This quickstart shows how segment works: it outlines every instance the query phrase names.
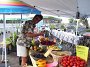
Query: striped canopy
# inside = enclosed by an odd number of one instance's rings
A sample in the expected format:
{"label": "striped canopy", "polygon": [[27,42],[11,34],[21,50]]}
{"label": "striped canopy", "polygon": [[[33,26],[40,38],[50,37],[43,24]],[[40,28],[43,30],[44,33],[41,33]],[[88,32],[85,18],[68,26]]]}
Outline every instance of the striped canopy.
{"label": "striped canopy", "polygon": [[8,14],[6,13],[14,14],[12,13],[16,14],[14,13],[19,14],[24,13],[22,14],[27,13],[36,14],[40,14],[42,12],[38,10],[34,7],[23,2],[18,0],[1,0],[0,3],[0,14]]}

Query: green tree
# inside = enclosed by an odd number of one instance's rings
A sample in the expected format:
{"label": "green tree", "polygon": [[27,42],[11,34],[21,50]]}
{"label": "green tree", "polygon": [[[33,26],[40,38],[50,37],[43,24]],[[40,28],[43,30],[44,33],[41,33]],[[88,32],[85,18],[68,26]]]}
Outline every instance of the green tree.
{"label": "green tree", "polygon": [[62,19],[53,17],[51,16],[49,16],[48,19],[53,20],[54,20],[55,23],[61,23]]}
{"label": "green tree", "polygon": [[83,17],[82,17],[79,22],[80,22],[87,27],[86,28],[87,30],[89,27],[88,21],[87,18]]}
{"label": "green tree", "polygon": [[65,24],[61,24],[60,30],[61,28],[62,30],[66,29]]}
{"label": "green tree", "polygon": [[77,21],[75,19],[71,18],[69,19],[68,19],[70,23],[77,23]]}
{"label": "green tree", "polygon": [[55,25],[54,24],[50,24],[50,28],[51,30],[55,28]]}
{"label": "green tree", "polygon": [[70,23],[73,23],[75,21],[73,20],[75,19],[71,18],[69,19],[68,19]]}

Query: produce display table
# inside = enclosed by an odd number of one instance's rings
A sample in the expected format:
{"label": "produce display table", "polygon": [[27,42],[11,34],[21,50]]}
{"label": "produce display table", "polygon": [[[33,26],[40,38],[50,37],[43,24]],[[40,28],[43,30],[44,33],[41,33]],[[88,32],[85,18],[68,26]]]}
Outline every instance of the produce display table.
{"label": "produce display table", "polygon": [[[39,46],[36,47],[35,49],[30,49],[30,51],[29,51],[29,55],[33,65],[33,67],[39,67],[39,66],[42,66],[42,63],[43,63],[43,65],[47,65],[42,67],[56,67],[58,65],[58,60],[56,61],[54,59],[55,56],[52,56],[53,54],[47,52],[48,50],[53,48],[54,50],[62,50],[55,45],[56,43],[54,41],[50,41],[50,39],[49,38],[43,38],[43,37],[39,38],[40,39],[40,43]],[[50,50],[50,52],[53,50]],[[43,60],[43,59],[45,59]],[[43,51],[44,51],[44,52]],[[57,59],[58,59],[58,58]],[[37,66],[38,65],[38,66]]]}
{"label": "produce display table", "polygon": [[52,30],[51,33],[52,34],[56,37],[60,39],[60,40],[64,40],[65,41],[73,44],[77,44],[80,37],[83,37],[81,36],[76,36],[75,34],[68,32],[60,31],[56,30]]}
{"label": "produce display table", "polygon": [[[42,58],[41,59],[39,58],[39,59],[32,56],[31,56],[31,54],[30,54],[30,57],[33,65],[33,67],[39,67],[39,66],[43,66],[43,67],[52,67],[52,66],[56,66],[58,64],[58,62],[53,62],[53,58],[52,57],[47,57],[46,59],[43,60]],[[52,63],[45,63],[45,61],[47,62],[47,61]],[[42,61],[39,62],[38,60],[42,60]],[[45,66],[43,66],[44,64]],[[39,64],[37,65],[37,64]],[[37,60],[38,59],[38,60]],[[52,61],[51,60],[52,60]],[[38,62],[38,63],[37,63]],[[43,65],[42,65],[43,64]]]}
{"label": "produce display table", "polygon": [[[62,49],[58,48],[58,44],[57,46],[56,43],[53,42],[55,41],[49,41],[49,39],[47,38],[45,39],[41,38],[40,40],[40,44],[37,48],[37,49],[33,50],[31,50],[29,51],[29,55],[33,65],[33,67],[63,67],[64,66],[65,67],[70,66],[71,67],[76,65],[80,67],[78,64],[79,62],[81,65],[81,66],[86,67],[87,63],[87,62],[79,57],[75,56],[73,56],[71,51],[66,50],[65,52],[65,50],[63,51]],[[48,54],[47,51],[50,50],[50,51]],[[65,61],[63,60],[67,60],[70,62]],[[54,45],[49,45],[53,43]],[[44,52],[41,51],[44,49]],[[48,55],[46,55],[47,52]],[[71,62],[74,61],[76,62]],[[39,48],[39,51],[38,49]],[[77,62],[78,60],[78,63]]]}

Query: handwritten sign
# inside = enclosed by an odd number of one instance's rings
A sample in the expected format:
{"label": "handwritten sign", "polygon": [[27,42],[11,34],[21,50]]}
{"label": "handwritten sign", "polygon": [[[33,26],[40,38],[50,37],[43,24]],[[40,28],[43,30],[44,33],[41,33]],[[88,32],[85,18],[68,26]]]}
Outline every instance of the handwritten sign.
{"label": "handwritten sign", "polygon": [[54,48],[49,48],[51,49],[48,49],[46,53],[43,55],[46,57],[50,54],[53,49]]}
{"label": "handwritten sign", "polygon": [[77,45],[76,48],[76,56],[77,56],[85,60],[86,62],[88,57],[88,52],[89,48],[85,46],[83,46]]}

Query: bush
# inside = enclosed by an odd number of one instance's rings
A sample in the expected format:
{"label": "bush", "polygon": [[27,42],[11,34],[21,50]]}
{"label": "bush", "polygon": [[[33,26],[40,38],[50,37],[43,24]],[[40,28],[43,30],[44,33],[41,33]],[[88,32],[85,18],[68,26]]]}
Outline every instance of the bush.
{"label": "bush", "polygon": [[89,30],[86,30],[86,32],[90,32],[90,28]]}
{"label": "bush", "polygon": [[11,42],[12,44],[12,40],[10,38],[6,38],[6,45],[10,44]]}
{"label": "bush", "polygon": [[12,45],[15,46],[16,46],[16,42],[18,37],[16,32],[13,33],[15,34],[11,34],[10,38],[12,41]]}

